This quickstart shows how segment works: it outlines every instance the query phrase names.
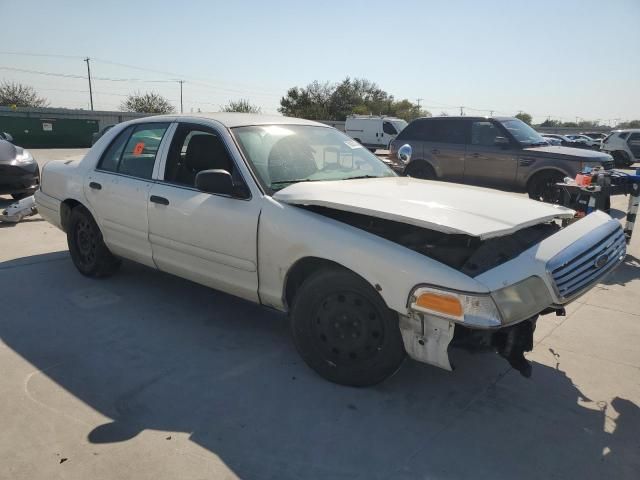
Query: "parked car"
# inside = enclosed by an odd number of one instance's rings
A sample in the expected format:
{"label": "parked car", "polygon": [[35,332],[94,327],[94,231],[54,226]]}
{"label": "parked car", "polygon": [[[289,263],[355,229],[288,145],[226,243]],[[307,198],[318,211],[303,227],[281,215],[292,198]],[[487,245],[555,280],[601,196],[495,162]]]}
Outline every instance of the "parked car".
{"label": "parked car", "polygon": [[91,144],[92,146],[107,132],[115,125],[108,125],[99,131],[92,134],[92,139]]}
{"label": "parked car", "polygon": [[604,139],[608,134],[601,132],[581,132],[580,134],[588,137],[594,140],[600,141]]}
{"label": "parked car", "polygon": [[[574,211],[497,191],[396,176],[382,161],[346,135],[326,125],[297,118],[224,113],[198,116],[161,116],[138,119],[115,126],[81,161],[48,163],[43,169],[43,184],[35,198],[41,216],[66,232],[71,259],[82,275],[99,278],[115,273],[123,257],[290,314],[292,337],[301,356],[313,370],[332,382],[359,386],[375,384],[396,372],[407,354],[416,359],[451,371],[447,349],[452,342],[478,343],[493,347],[525,376],[532,372],[522,353],[532,349],[534,328],[539,314],[557,311],[586,292],[625,257],[625,239],[619,222],[598,211],[563,228],[557,220],[574,218]],[[149,139],[161,138],[160,145],[144,154]]]}
{"label": "parked car", "polygon": [[561,146],[563,144],[562,140],[559,139],[554,137],[555,136],[550,136],[546,134],[540,134],[549,145],[557,146]]}
{"label": "parked car", "polygon": [[571,147],[576,148],[589,148],[585,144],[577,142],[571,139],[564,135],[558,134],[541,133],[541,136],[546,139],[552,138],[560,141],[561,146]]}
{"label": "parked car", "polygon": [[[605,153],[559,146],[550,146],[543,137],[527,124],[513,117],[435,117],[417,119],[409,124],[392,143],[390,160],[393,169],[399,173],[417,178],[443,180],[460,183],[527,191],[532,199],[551,201],[557,198],[556,183],[561,182],[566,176],[573,177],[585,167],[613,168],[613,158]],[[412,147],[413,155],[411,162],[404,162],[397,158],[398,148],[405,143]]]}
{"label": "parked car", "polygon": [[7,132],[1,132],[0,130],[0,140],[4,140],[9,142],[13,142],[13,136]]}
{"label": "parked car", "polygon": [[385,149],[389,148],[390,143],[407,125],[407,121],[392,117],[370,116],[354,115],[347,117],[345,124],[345,132],[360,144],[373,151],[379,148]]}
{"label": "parked car", "polygon": [[0,140],[0,194],[10,194],[16,200],[32,195],[39,186],[40,174],[38,165],[29,151],[13,144],[5,140]]}
{"label": "parked car", "polygon": [[613,156],[616,165],[623,168],[630,167],[634,163],[640,160],[640,129],[626,129],[624,130],[617,130],[613,132],[602,141],[601,150],[609,153]]}
{"label": "parked car", "polygon": [[571,135],[567,135],[568,138],[575,142],[584,144],[590,148],[599,148],[600,144],[600,140],[596,140],[589,137],[585,135],[579,134],[573,134]]}

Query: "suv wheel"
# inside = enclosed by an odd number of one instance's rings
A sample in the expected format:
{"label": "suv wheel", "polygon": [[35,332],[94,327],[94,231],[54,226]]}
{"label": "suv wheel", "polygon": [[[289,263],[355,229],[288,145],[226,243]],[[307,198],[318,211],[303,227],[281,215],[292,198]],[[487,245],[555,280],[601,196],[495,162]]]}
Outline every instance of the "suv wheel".
{"label": "suv wheel", "polygon": [[562,182],[565,176],[562,173],[555,171],[543,171],[533,176],[528,184],[527,191],[530,198],[536,200],[549,203],[557,203],[560,201],[561,191],[555,184]]}
{"label": "suv wheel", "polygon": [[432,180],[437,178],[434,170],[428,163],[421,161],[410,163],[406,170],[406,175],[413,178],[424,179]]}
{"label": "suv wheel", "polygon": [[303,283],[294,300],[291,312],[291,328],[294,341],[298,351],[307,364],[320,375],[331,382],[353,386],[369,386],[379,383],[397,371],[406,356],[399,326],[397,314],[389,309],[378,293],[365,281],[351,272],[337,269],[327,269],[316,272]]}
{"label": "suv wheel", "polygon": [[626,152],[622,151],[616,151],[611,155],[613,155],[615,166],[625,168],[630,167],[633,163]]}

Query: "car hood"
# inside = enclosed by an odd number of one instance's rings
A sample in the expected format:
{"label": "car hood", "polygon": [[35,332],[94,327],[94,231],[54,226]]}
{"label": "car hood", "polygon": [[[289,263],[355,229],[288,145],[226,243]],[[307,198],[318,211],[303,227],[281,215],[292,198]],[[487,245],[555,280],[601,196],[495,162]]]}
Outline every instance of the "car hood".
{"label": "car hood", "polygon": [[545,223],[555,218],[572,218],[575,211],[562,207],[530,200],[523,196],[487,189],[449,183],[416,179],[408,177],[387,177],[383,178],[314,182],[299,182],[274,193],[273,198],[283,203],[324,207],[367,215],[414,225],[446,233],[466,234],[484,239],[506,235],[535,224]]}
{"label": "car hood", "polygon": [[22,148],[14,146],[13,144],[9,142],[4,140],[0,140],[0,163],[10,163],[14,161],[16,157],[22,153]]}
{"label": "car hood", "polygon": [[561,146],[536,146],[534,147],[524,148],[523,151],[538,156],[545,158],[557,158],[561,157],[569,159],[573,158],[588,161],[606,161],[611,160],[610,155],[596,150],[576,148]]}

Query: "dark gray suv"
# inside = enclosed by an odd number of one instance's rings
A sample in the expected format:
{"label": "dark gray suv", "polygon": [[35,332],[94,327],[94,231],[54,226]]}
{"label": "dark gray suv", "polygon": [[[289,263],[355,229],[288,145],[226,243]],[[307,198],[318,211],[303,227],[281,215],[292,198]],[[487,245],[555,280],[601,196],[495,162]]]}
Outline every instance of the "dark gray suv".
{"label": "dark gray suv", "polygon": [[[526,190],[531,198],[550,201],[555,195],[555,184],[567,176],[573,177],[585,167],[602,167],[609,170],[614,167],[613,157],[603,152],[559,146],[551,146],[529,125],[513,117],[466,117],[440,117],[416,119],[407,126],[391,144],[390,160],[392,168],[398,173],[424,179],[434,179],[521,191]],[[412,154],[408,163],[398,159],[397,152],[404,143],[412,146]]]}

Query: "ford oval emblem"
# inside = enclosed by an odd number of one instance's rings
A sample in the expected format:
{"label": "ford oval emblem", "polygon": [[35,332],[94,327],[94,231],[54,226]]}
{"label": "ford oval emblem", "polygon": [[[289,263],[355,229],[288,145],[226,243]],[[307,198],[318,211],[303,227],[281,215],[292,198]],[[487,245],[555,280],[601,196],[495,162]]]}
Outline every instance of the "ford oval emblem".
{"label": "ford oval emblem", "polygon": [[596,258],[594,265],[597,269],[604,267],[607,263],[609,259],[607,254],[603,254]]}

